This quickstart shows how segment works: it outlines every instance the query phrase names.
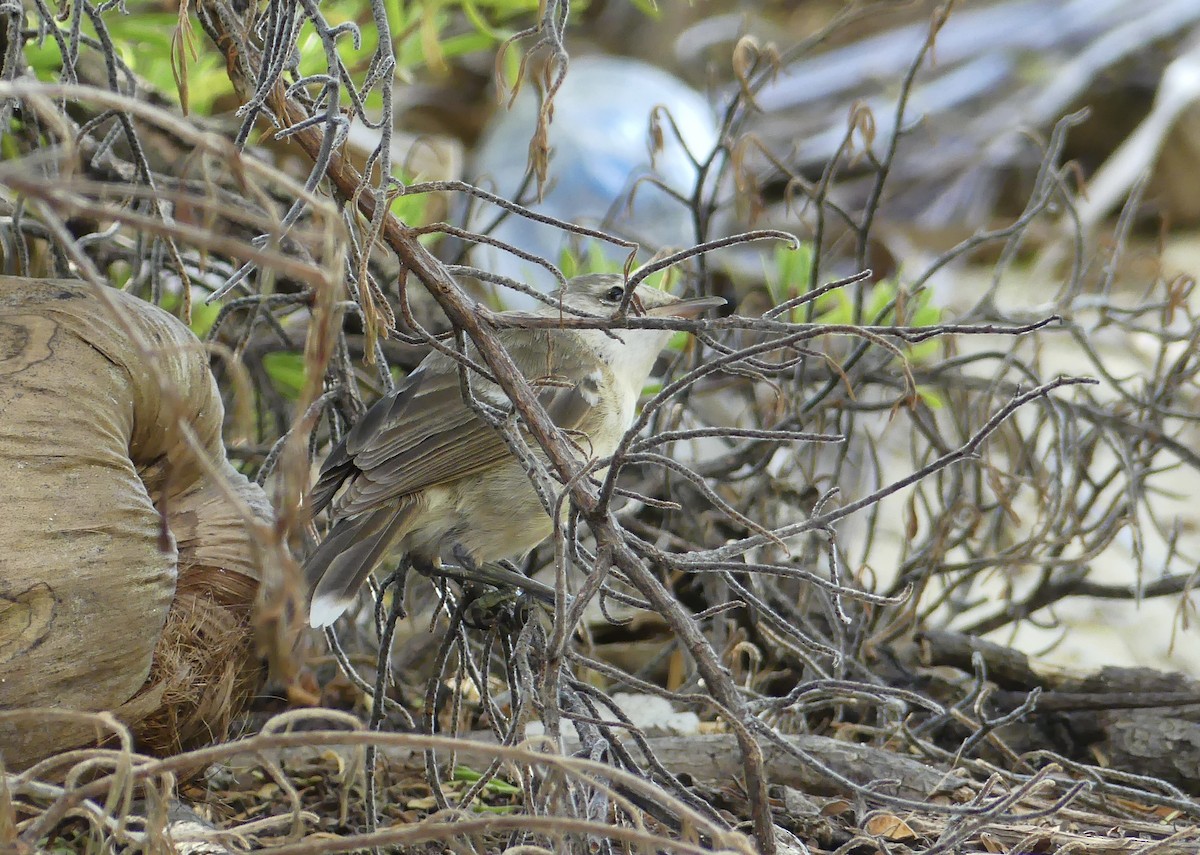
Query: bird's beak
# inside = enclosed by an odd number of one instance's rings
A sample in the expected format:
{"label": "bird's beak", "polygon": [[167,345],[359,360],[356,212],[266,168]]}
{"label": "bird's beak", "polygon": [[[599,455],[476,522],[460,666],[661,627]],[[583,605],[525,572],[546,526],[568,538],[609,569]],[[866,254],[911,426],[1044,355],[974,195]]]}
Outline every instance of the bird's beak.
{"label": "bird's beak", "polygon": [[645,312],[646,316],[689,317],[696,317],[709,309],[724,306],[727,302],[724,298],[711,296],[688,299],[679,299],[668,304],[647,308]]}

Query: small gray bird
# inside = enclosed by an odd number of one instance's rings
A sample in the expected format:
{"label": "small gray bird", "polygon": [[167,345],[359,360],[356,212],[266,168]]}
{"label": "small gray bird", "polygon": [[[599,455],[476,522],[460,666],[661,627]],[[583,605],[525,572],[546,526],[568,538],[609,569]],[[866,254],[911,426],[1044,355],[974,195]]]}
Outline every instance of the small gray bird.
{"label": "small gray bird", "polygon": [[[523,555],[552,533],[553,527],[525,472],[500,435],[463,400],[458,363],[434,351],[395,390],[375,404],[328,455],[310,499],[314,514],[331,505],[332,529],[304,566],[311,592],[310,624],[318,628],[332,624],[353,602],[365,578],[391,552],[405,553],[418,568],[438,565],[447,550],[475,564]],[[499,338],[527,379],[539,389],[539,398],[556,425],[567,430],[590,459],[611,455],[635,416],[637,402],[656,359],[673,333],[659,330],[622,330],[611,336],[598,329],[541,328],[501,330]],[[619,275],[597,274],[575,278],[551,297],[573,311],[601,317],[609,317],[625,297],[624,279]],[[639,285],[631,302],[635,312],[655,316],[692,316],[726,302],[719,298],[684,299]],[[472,393],[479,399],[502,409],[512,406],[498,385],[472,376]],[[557,317],[561,308],[543,305],[532,314]]]}

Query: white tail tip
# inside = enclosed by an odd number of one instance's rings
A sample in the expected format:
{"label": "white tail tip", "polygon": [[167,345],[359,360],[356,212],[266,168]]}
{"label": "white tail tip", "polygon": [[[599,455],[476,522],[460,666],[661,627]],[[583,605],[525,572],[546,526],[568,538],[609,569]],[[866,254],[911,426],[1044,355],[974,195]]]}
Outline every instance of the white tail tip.
{"label": "white tail tip", "polygon": [[314,628],[322,628],[332,625],[347,609],[352,604],[353,599],[340,598],[329,595],[316,594],[313,599],[310,606],[309,625]]}

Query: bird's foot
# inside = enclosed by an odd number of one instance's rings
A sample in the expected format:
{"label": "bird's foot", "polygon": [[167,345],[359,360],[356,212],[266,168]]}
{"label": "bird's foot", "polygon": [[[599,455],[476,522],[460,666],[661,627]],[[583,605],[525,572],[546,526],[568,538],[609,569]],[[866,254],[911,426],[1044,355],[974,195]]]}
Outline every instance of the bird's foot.
{"label": "bird's foot", "polygon": [[487,585],[497,589],[496,593],[510,597],[519,592],[552,606],[555,601],[554,588],[527,576],[509,561],[479,563],[474,560],[461,545],[456,544],[451,552],[462,568],[456,573],[448,573],[446,568],[442,568],[439,572],[457,579],[463,585]]}
{"label": "bird's foot", "polygon": [[472,574],[478,572],[479,566],[473,557],[469,554],[464,546],[456,543],[452,549],[452,553],[455,559],[465,571]]}

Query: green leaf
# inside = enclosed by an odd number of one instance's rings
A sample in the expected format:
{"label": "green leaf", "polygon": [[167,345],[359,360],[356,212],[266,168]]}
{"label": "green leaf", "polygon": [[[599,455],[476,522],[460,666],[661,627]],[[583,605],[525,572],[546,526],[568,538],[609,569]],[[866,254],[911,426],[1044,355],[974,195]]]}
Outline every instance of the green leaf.
{"label": "green leaf", "polygon": [[[503,780],[494,777],[485,785],[485,790],[495,794],[513,796],[521,794],[521,789]],[[454,768],[452,779],[456,781],[464,781],[470,783],[474,783],[482,777],[481,773],[469,767],[458,766]]]}
{"label": "green leaf", "polygon": [[299,353],[279,351],[267,354],[263,357],[263,364],[270,379],[278,392],[289,400],[297,400],[303,391],[306,380],[306,375],[303,356]]}
{"label": "green leaf", "polygon": [[655,0],[632,0],[633,6],[647,16],[658,21],[661,17],[661,12]]}
{"label": "green leaf", "polygon": [[61,53],[55,40],[48,37],[45,42],[40,46],[35,43],[27,43],[24,49],[24,56],[40,81],[47,82],[56,82],[62,67],[62,60]]}
{"label": "green leaf", "polygon": [[212,328],[222,309],[222,305],[219,301],[211,304],[206,303],[202,300],[193,300],[191,311],[191,322],[190,327],[199,339],[204,339]]}
{"label": "green leaf", "polygon": [[937,357],[939,342],[932,339],[911,346],[908,352],[908,357],[911,362],[919,364],[927,363]]}
{"label": "green leaf", "polygon": [[[219,302],[207,305],[202,299],[196,299],[193,291],[190,329],[198,338],[202,339],[208,334],[220,313],[222,306]],[[163,295],[160,307],[178,317],[182,311],[183,302],[181,294],[173,292],[169,292]],[[117,272],[125,275],[113,279],[112,284],[116,287],[120,287],[128,278],[128,269]]]}
{"label": "green leaf", "polygon": [[392,201],[390,207],[390,212],[406,225],[416,226],[425,224],[429,198],[428,196],[419,194],[407,195],[402,194],[395,197]]}
{"label": "green leaf", "polygon": [[[777,305],[808,292],[812,274],[813,252],[811,244],[801,243],[794,248],[787,245],[777,245],[774,250],[771,267],[765,269],[765,281],[772,304]],[[809,307],[796,307],[790,313],[790,322],[803,322],[807,313],[814,310]]]}
{"label": "green leaf", "polygon": [[826,295],[817,301],[818,314],[814,319],[820,323],[844,325],[852,324],[854,319],[854,307],[852,298],[842,290],[838,290]]}
{"label": "green leaf", "polygon": [[944,408],[945,404],[941,397],[930,387],[918,385],[916,390],[918,395],[929,408],[935,410],[940,410]]}

